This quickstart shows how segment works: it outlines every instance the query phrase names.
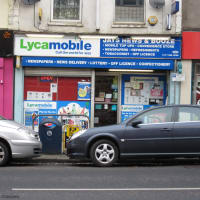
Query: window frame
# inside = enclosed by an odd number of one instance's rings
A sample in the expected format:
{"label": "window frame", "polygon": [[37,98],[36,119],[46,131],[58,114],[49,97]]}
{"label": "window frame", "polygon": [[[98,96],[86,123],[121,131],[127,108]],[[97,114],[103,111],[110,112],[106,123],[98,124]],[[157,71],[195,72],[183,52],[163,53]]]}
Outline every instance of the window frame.
{"label": "window frame", "polygon": [[200,122],[200,121],[187,121],[189,120],[185,121],[179,121],[179,113],[181,108],[186,109],[184,108],[195,109],[200,109],[200,107],[194,106],[189,107],[191,106],[180,106],[182,107],[178,107],[177,110],[176,114],[176,118],[175,122],[178,123],[187,123]]}
{"label": "window frame", "polygon": [[145,25],[146,23],[146,0],[144,0],[144,11],[143,22],[129,21],[131,22],[123,21],[116,21],[116,3],[114,0],[114,9],[113,24],[116,25]]}
{"label": "window frame", "polygon": [[82,18],[82,8],[83,0],[80,0],[79,13],[79,19],[78,20],[66,19],[55,19],[53,18],[54,8],[54,0],[51,0],[51,19],[50,17],[52,23],[53,22],[57,22],[66,23],[67,22],[71,23],[75,22],[73,23],[81,22]]}

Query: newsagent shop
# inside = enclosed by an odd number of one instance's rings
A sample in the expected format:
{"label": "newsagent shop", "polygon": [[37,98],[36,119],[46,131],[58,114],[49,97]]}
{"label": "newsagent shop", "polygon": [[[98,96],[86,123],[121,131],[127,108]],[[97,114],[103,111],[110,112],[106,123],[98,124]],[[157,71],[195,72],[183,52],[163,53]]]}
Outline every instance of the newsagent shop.
{"label": "newsagent shop", "polygon": [[32,121],[31,118],[32,113],[41,114],[83,114],[88,116],[90,120],[90,127],[95,127],[118,123],[123,121],[137,113],[152,106],[163,105],[170,99],[169,95],[171,90],[171,84],[170,75],[174,70],[175,61],[181,59],[181,38],[168,39],[164,38],[124,39],[105,39],[107,38],[83,39],[54,38],[28,37],[24,35],[16,35],[14,52],[18,60],[15,72],[15,82],[18,86],[15,90],[15,104],[20,105],[15,113],[15,119],[22,122],[27,126],[31,126]]}

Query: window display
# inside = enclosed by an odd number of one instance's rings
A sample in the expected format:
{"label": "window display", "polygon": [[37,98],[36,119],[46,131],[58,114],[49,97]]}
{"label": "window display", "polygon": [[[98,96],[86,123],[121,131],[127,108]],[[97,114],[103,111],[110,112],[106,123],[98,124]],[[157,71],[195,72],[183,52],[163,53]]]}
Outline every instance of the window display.
{"label": "window display", "polygon": [[196,63],[195,66],[194,71],[193,86],[193,102],[191,103],[196,104],[200,105],[200,63]]}
{"label": "window display", "polygon": [[[77,115],[85,115],[90,117],[90,105],[91,93],[90,95],[91,85],[90,78],[74,77],[65,77],[43,76],[25,76],[24,81],[24,114],[25,122],[24,122],[27,127],[32,127],[32,115],[33,113],[41,115],[54,115],[61,114],[68,115],[66,114]],[[40,116],[35,122],[35,130],[38,130],[38,126],[41,121],[44,117]],[[74,124],[77,121],[71,120]],[[80,121],[82,120],[80,117]]]}
{"label": "window display", "polygon": [[196,75],[196,102],[195,103],[199,105],[200,105],[200,75]]}
{"label": "window display", "polygon": [[121,109],[122,111],[121,116],[121,120],[123,121],[132,116],[145,109],[147,109],[152,106],[161,105],[165,104],[166,94],[166,82],[164,76],[134,75],[123,75],[122,78],[122,105]]}
{"label": "window display", "polygon": [[152,105],[162,105],[163,103],[163,81],[158,81],[158,79],[157,77],[153,78],[141,77],[136,77],[132,76],[131,78],[130,76],[130,81],[125,82],[125,90],[124,103],[127,104],[133,104]]}
{"label": "window display", "polygon": [[94,125],[97,126],[101,126],[105,125],[116,124],[117,122],[117,112],[118,92],[118,77],[116,76],[96,76],[95,87],[95,112]]}

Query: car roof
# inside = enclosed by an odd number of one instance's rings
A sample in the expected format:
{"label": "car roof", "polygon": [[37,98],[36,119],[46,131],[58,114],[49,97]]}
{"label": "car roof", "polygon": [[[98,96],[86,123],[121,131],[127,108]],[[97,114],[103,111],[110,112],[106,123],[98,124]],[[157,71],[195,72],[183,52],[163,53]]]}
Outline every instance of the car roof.
{"label": "car roof", "polygon": [[167,105],[159,106],[152,107],[149,109],[159,108],[172,107],[196,107],[200,108],[200,105],[192,104],[171,104]]}

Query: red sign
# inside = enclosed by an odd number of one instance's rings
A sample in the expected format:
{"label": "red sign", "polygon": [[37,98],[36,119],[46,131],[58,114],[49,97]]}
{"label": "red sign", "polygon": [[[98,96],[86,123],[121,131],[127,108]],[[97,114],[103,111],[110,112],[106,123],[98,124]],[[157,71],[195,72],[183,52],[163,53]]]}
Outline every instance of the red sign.
{"label": "red sign", "polygon": [[52,82],[53,80],[53,76],[41,76],[40,79],[40,81],[45,82]]}
{"label": "red sign", "polygon": [[182,51],[182,58],[185,59],[200,59],[200,32],[183,32],[183,36]]}

